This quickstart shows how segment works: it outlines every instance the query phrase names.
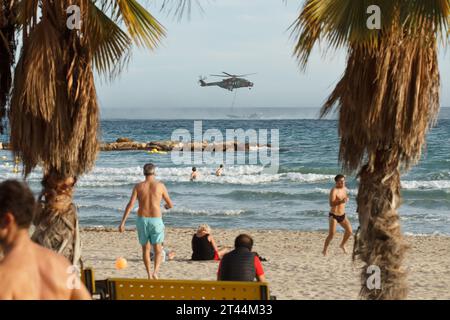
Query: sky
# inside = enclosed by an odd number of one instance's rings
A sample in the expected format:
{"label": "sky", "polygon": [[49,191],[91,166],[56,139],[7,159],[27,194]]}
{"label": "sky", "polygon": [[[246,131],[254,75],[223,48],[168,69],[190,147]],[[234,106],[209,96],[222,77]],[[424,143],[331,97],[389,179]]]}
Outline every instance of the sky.
{"label": "sky", "polygon": [[[209,75],[224,72],[234,74],[258,73],[247,78],[256,84],[252,90],[240,89],[236,93],[235,107],[272,107],[319,108],[333,89],[344,72],[346,55],[344,51],[329,52],[325,57],[323,48],[317,47],[311,57],[306,72],[301,71],[296,60],[293,56],[294,41],[290,36],[289,26],[294,22],[301,8],[302,0],[288,0],[286,4],[281,0],[199,0],[202,5],[202,10],[195,6],[190,18],[180,21],[159,11],[161,1],[151,1],[147,8],[167,28],[167,36],[155,51],[134,48],[132,59],[127,69],[112,84],[97,79],[97,88],[101,109],[150,108],[228,108],[233,104],[234,93],[218,87],[200,87],[198,83],[199,76],[208,76],[207,82],[217,80]],[[443,106],[450,106],[450,52],[440,54],[440,62],[442,89],[441,101]]]}

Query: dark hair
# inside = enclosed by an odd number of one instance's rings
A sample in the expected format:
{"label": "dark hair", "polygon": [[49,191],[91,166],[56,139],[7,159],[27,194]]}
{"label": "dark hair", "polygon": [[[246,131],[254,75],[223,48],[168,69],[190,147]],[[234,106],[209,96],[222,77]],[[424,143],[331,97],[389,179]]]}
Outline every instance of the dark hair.
{"label": "dark hair", "polygon": [[342,179],[344,178],[345,180],[345,176],[341,174],[339,174],[334,178],[335,182],[337,182]]}
{"label": "dark hair", "polygon": [[0,221],[4,217],[7,212],[11,213],[14,217],[16,223],[19,228],[29,228],[34,218],[36,206],[34,196],[29,187],[25,184],[15,180],[7,180],[0,184]]}
{"label": "dark hair", "polygon": [[151,176],[155,175],[155,171],[156,167],[154,164],[150,163],[149,163],[144,166],[144,175],[147,176]]}
{"label": "dark hair", "polygon": [[220,168],[223,168],[225,166],[222,164],[221,163]]}
{"label": "dark hair", "polygon": [[196,172],[197,170],[196,166],[195,168],[194,166],[192,169],[193,172]]}
{"label": "dark hair", "polygon": [[236,249],[242,247],[249,249],[251,252],[253,245],[253,241],[252,237],[246,234],[240,234],[235,240],[235,247]]}

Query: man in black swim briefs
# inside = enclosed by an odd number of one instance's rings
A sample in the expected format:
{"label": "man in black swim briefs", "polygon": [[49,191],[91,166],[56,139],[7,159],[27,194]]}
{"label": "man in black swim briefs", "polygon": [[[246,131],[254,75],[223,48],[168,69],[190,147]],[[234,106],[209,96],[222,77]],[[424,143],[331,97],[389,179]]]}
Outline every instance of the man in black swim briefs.
{"label": "man in black swim briefs", "polygon": [[336,186],[331,189],[329,201],[331,207],[329,215],[329,233],[325,241],[323,252],[324,257],[327,253],[328,247],[336,232],[336,229],[338,222],[345,231],[340,247],[346,254],[347,252],[345,246],[346,242],[348,241],[352,234],[352,228],[350,223],[348,219],[345,214],[345,208],[346,204],[349,200],[348,194],[347,190],[345,186],[345,176],[340,174],[335,177]]}

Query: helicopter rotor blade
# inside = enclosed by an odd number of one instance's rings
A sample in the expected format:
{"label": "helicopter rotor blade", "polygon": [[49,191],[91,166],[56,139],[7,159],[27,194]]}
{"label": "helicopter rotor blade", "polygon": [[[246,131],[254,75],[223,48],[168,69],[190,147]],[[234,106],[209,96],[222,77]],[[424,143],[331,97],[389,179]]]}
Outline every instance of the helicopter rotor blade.
{"label": "helicopter rotor blade", "polygon": [[235,77],[245,77],[255,75],[258,73],[253,73],[251,74],[239,75]]}
{"label": "helicopter rotor blade", "polygon": [[222,77],[226,78],[229,76],[219,75],[209,75],[211,76],[218,77]]}
{"label": "helicopter rotor blade", "polygon": [[231,77],[238,77],[236,75],[232,75],[226,72],[221,72],[224,74]]}

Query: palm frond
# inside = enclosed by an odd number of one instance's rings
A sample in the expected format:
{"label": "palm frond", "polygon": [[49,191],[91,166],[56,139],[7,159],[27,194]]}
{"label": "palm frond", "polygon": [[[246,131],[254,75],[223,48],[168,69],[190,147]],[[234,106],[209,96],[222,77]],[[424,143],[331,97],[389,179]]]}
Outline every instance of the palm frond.
{"label": "palm frond", "polygon": [[36,25],[23,47],[18,64],[16,68],[13,95],[14,99],[12,104],[16,105],[24,103],[30,107],[28,111],[43,118],[46,121],[50,121],[52,115],[54,111],[56,96],[57,61],[62,59],[62,55],[61,46],[58,33],[51,22],[47,19],[43,19]]}
{"label": "palm frond", "polygon": [[142,6],[135,0],[115,0],[112,6],[113,17],[123,21],[127,28],[130,36],[137,45],[142,47],[146,47],[150,49],[153,49],[157,47],[160,41],[166,34],[163,26]]}
{"label": "palm frond", "polygon": [[193,1],[200,12],[204,12],[201,4],[199,0],[162,0],[161,11],[166,12],[169,14],[173,14],[173,16],[179,20],[186,16],[190,18],[192,11]]}
{"label": "palm frond", "polygon": [[[156,48],[165,34],[163,26],[136,0],[62,0],[54,1],[32,0],[19,1],[17,22],[23,34],[23,45],[15,73],[10,112],[11,136],[11,145],[15,154],[21,157],[24,164],[24,172],[27,176],[35,166],[41,165],[45,173],[55,172],[63,176],[77,176],[91,169],[97,154],[98,107],[93,74],[94,67],[102,76],[111,78],[118,74],[126,65],[130,57],[132,43],[151,49]],[[82,22],[80,30],[69,30],[66,25],[67,17],[66,9],[70,5],[76,5],[80,7]],[[164,6],[173,6],[177,13],[185,12],[187,1],[163,1]],[[125,26],[122,31],[121,22]]]}
{"label": "palm frond", "polygon": [[76,176],[90,170],[94,164],[97,152],[98,108],[91,63],[93,54],[84,46],[86,39],[77,32],[68,32],[65,23],[66,15],[63,4],[55,2],[46,2],[42,9],[42,19],[31,29],[24,43],[15,73],[10,112],[11,138],[11,145],[14,153],[22,159],[24,167],[24,174],[28,175],[35,166],[41,165],[45,172],[55,171],[65,176]]}
{"label": "palm frond", "polygon": [[[294,54],[297,58],[301,67],[305,67],[314,46],[318,41],[325,41],[331,49],[336,49],[351,46],[359,46],[367,50],[377,49],[379,45],[379,39],[395,25],[402,26],[406,32],[413,34],[417,33],[425,27],[431,27],[435,34],[446,35],[448,31],[450,10],[448,0],[360,0],[356,1],[350,0],[307,0],[297,19],[291,26],[291,36],[296,39]],[[372,30],[367,27],[367,20],[369,16],[366,9],[373,4],[381,9],[381,20],[382,26],[381,30]]]}
{"label": "palm frond", "polygon": [[89,11],[85,33],[88,38],[89,45],[93,53],[93,64],[99,74],[109,78],[111,80],[122,71],[127,64],[131,54],[131,46],[132,42],[128,35],[112,20],[99,8],[94,3],[90,2]]}
{"label": "palm frond", "polygon": [[419,160],[427,131],[434,122],[439,111],[439,96],[440,78],[438,69],[437,40],[424,29],[419,42],[416,36],[398,32],[396,37],[384,38],[380,43],[379,51],[369,53],[359,46],[350,49],[346,70],[342,79],[335,88],[322,110],[323,116],[337,105],[339,110],[339,132],[341,137],[340,158],[347,171],[356,171],[366,158],[370,161],[380,149],[389,148],[393,157],[397,156],[406,169]]}

